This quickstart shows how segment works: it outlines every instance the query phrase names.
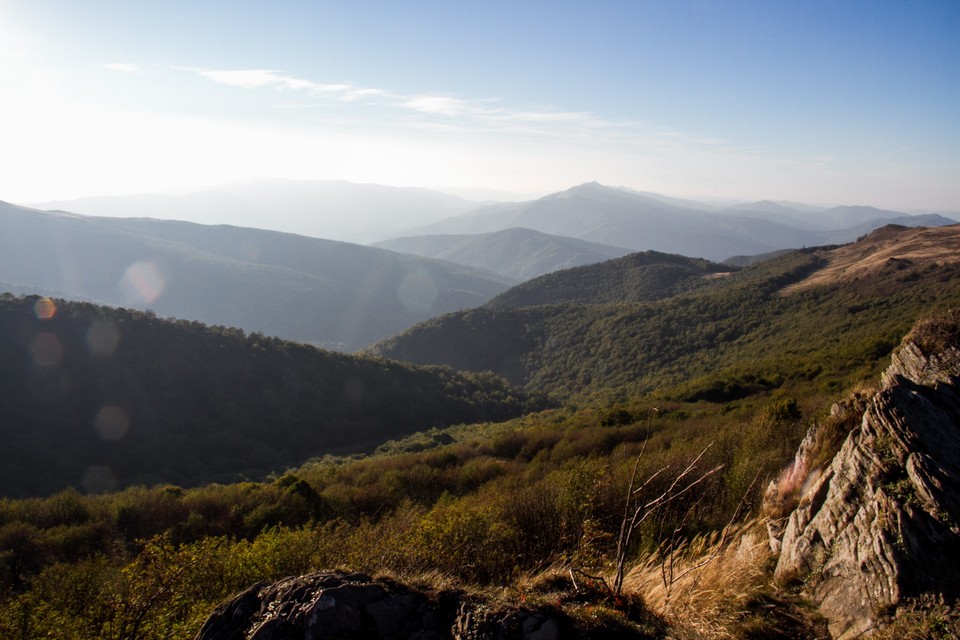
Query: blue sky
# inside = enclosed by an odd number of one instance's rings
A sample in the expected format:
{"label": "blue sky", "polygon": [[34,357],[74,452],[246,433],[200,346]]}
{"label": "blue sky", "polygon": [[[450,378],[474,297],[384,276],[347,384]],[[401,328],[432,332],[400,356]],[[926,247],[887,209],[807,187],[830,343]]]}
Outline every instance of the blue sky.
{"label": "blue sky", "polygon": [[508,2],[285,2],[0,0],[0,200],[27,202],[102,194],[185,189],[243,178],[343,179],[401,186],[483,188],[536,196],[592,180],[672,195],[785,200],[960,212],[960,1],[810,1]]}

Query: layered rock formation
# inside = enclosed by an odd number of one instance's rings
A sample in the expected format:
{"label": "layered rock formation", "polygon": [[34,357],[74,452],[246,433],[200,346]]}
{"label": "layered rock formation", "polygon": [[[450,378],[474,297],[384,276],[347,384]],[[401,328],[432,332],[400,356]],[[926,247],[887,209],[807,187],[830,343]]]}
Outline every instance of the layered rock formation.
{"label": "layered rock formation", "polygon": [[817,463],[825,436],[821,427],[812,431],[802,445],[792,468],[768,490],[768,504],[790,502],[789,491],[796,490],[798,503],[783,525],[771,530],[773,549],[780,552],[775,576],[786,583],[797,579],[828,621],[834,638],[855,638],[878,627],[892,610],[907,600],[931,595],[952,600],[960,596],[960,334],[960,314],[955,312],[940,320],[923,324],[903,343],[884,375],[879,392],[867,399],[859,399],[837,410],[863,415],[832,459],[822,468]]}

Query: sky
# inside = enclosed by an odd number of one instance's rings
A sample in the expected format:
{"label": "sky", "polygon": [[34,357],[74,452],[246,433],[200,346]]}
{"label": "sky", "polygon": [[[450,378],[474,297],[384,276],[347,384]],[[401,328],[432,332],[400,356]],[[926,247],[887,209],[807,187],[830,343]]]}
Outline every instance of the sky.
{"label": "sky", "polygon": [[960,2],[953,0],[563,1],[408,1],[0,0],[0,200],[27,203],[94,195],[182,191],[247,178],[333,179],[461,191],[485,189],[525,196],[542,195],[589,181],[682,197],[791,200],[816,204],[863,204],[903,210],[960,211]]}

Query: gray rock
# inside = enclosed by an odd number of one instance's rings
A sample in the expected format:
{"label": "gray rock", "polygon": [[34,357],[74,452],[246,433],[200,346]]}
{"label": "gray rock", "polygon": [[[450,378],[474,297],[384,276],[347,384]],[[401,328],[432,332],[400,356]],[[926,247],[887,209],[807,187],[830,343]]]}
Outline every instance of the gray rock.
{"label": "gray rock", "polygon": [[440,605],[425,595],[389,581],[375,581],[363,574],[331,573],[318,573],[282,580],[275,583],[259,583],[218,608],[209,618],[197,636],[197,640],[319,640],[326,638],[384,638],[434,640],[449,637],[449,622],[444,623]]}
{"label": "gray rock", "polygon": [[470,640],[556,640],[560,637],[561,621],[557,614],[516,609],[493,609],[478,600],[461,601],[461,594],[449,593],[434,595],[419,592],[389,580],[374,580],[363,574],[333,573],[315,573],[271,583],[258,583],[217,608],[197,635],[196,640],[312,640],[335,639]]}
{"label": "gray rock", "polygon": [[[823,471],[810,468],[810,452],[818,435],[813,431],[803,443],[792,468],[796,476],[781,484],[801,487],[797,504],[784,523],[769,526],[772,547],[780,554],[774,576],[781,581],[799,580],[827,620],[834,638],[850,638],[868,634],[882,624],[887,613],[906,600],[932,593],[950,599],[960,596],[960,379],[960,351],[954,345],[934,354],[926,354],[915,342],[907,342],[898,350],[883,377],[881,389],[866,402],[859,425],[851,431],[830,464]],[[767,494],[768,502],[786,501],[782,488],[772,485]]]}

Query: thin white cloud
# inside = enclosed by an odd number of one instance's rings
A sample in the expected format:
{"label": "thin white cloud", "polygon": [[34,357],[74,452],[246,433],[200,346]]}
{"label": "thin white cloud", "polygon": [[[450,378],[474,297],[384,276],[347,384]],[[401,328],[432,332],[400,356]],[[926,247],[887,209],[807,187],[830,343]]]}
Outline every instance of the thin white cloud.
{"label": "thin white cloud", "polygon": [[385,95],[381,90],[359,88],[351,84],[345,83],[326,84],[286,75],[279,71],[266,69],[216,70],[188,67],[173,67],[177,70],[193,72],[214,82],[247,89],[270,88],[278,90],[292,90],[305,91],[314,95],[327,95],[344,100],[355,100],[366,95]]}
{"label": "thin white cloud", "polygon": [[[635,120],[607,118],[587,111],[565,111],[542,106],[510,105],[498,99],[471,99],[440,94],[401,94],[378,88],[358,86],[350,83],[319,83],[272,69],[248,69],[226,70],[186,67],[172,68],[192,73],[216,83],[252,90],[268,90],[298,93],[323,100],[345,103],[363,100],[364,106],[376,109],[377,126],[390,126],[383,109],[393,110],[397,117],[393,123],[409,130],[480,136],[508,136],[531,142],[538,140],[549,143],[565,142],[603,147],[622,153],[694,153],[764,155],[762,151],[740,147],[726,140],[684,132]],[[349,120],[361,126],[372,115],[357,112]],[[277,108],[308,108],[307,104],[285,104]]]}
{"label": "thin white cloud", "polygon": [[455,98],[440,96],[418,96],[405,99],[399,102],[398,106],[422,113],[435,115],[452,116],[477,115],[477,109],[467,101]]}
{"label": "thin white cloud", "polygon": [[492,123],[543,124],[550,125],[555,124],[589,126],[608,126],[612,123],[587,112],[569,112],[534,109],[510,108],[502,106],[488,106],[498,101],[488,100],[468,100],[446,96],[428,95],[421,95],[407,98],[397,102],[397,106],[425,114],[455,117],[467,117]]}
{"label": "thin white cloud", "polygon": [[110,70],[128,73],[137,74],[143,73],[143,69],[139,65],[132,63],[108,63],[101,66]]}
{"label": "thin white cloud", "polygon": [[357,88],[346,91],[340,96],[342,100],[349,101],[358,100],[367,97],[389,97],[388,93],[379,89],[366,88],[362,89]]}
{"label": "thin white cloud", "polygon": [[375,99],[377,103],[421,115],[460,119],[488,125],[556,125],[594,127],[622,126],[622,124],[608,121],[587,112],[568,112],[545,109],[528,109],[502,106],[497,100],[479,100],[432,94],[406,95],[393,93],[380,88],[362,87],[347,83],[319,83],[285,74],[277,70],[264,69],[221,70],[187,67],[173,67],[178,70],[192,72],[214,82],[249,89],[293,90],[346,102],[364,99]]}

